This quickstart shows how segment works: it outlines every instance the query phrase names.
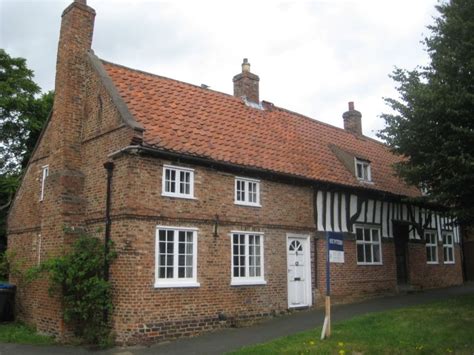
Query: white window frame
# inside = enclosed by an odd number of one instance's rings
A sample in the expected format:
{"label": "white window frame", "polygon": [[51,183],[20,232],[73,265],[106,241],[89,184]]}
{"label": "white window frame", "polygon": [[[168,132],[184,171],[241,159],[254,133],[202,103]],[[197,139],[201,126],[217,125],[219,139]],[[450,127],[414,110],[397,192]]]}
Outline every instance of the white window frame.
{"label": "white window frame", "polygon": [[[194,194],[194,169],[164,164],[162,172],[162,196],[173,197],[177,198],[190,199],[195,199]],[[179,192],[179,186],[180,182],[178,178],[181,172],[190,173],[190,182],[189,180],[190,188],[190,193],[188,194]],[[175,183],[175,192],[166,191],[166,170],[175,171],[176,180]]]}
{"label": "white window frame", "polygon": [[[247,178],[243,177],[235,177],[234,190],[234,203],[238,205],[258,207],[261,207],[260,200],[260,180]],[[249,202],[249,184],[255,184],[256,188],[256,202]],[[238,200],[238,192],[237,188],[238,186],[238,182],[244,183],[244,200]]]}
{"label": "white window frame", "polygon": [[44,200],[45,190],[45,186],[46,180],[49,175],[49,165],[45,165],[41,167],[41,180],[40,197],[39,201],[43,201]]}
{"label": "white window frame", "polygon": [[[230,236],[231,254],[231,286],[254,285],[264,285],[267,283],[264,277],[265,273],[264,266],[264,233],[259,232],[247,231],[231,231],[229,235]],[[234,277],[234,248],[233,237],[237,234],[241,234],[245,235],[245,277]],[[256,235],[260,236],[260,269],[261,271],[260,276],[249,277],[249,235]]]}
{"label": "white window frame", "polygon": [[[437,264],[439,263],[438,258],[438,236],[436,231],[434,230],[426,230],[425,233],[426,246],[427,258],[427,264]],[[428,260],[428,248],[434,248],[435,252],[434,254],[435,256],[435,260]]]}
{"label": "white window frame", "polygon": [[[157,225],[155,235],[155,280],[154,287],[157,288],[186,287],[198,287],[201,285],[197,280],[197,267],[198,251],[197,246],[198,240],[197,235],[198,229],[190,227],[178,227]],[[160,268],[159,259],[160,254],[159,251],[159,233],[161,230],[168,231],[174,231],[175,237],[173,241],[174,245],[173,252],[173,260],[174,278],[159,278],[159,266]],[[179,239],[177,238],[179,231],[192,232],[193,234],[193,262],[192,267],[193,275],[189,278],[178,278],[178,259],[179,253],[178,245]]]}
{"label": "white window frame", "polygon": [[[356,234],[355,239],[356,237],[356,257],[357,265],[383,265],[382,237],[381,233],[381,229],[379,226],[369,225],[355,225],[354,230]],[[361,262],[358,261],[358,245],[372,245],[371,252],[372,258],[372,262],[365,261]],[[357,239],[357,229],[363,229],[363,236],[365,240],[364,234],[365,236],[364,230],[369,228],[370,232],[370,241],[360,240]],[[380,261],[375,262],[373,256],[373,245],[379,245]],[[373,242],[373,230],[378,230],[379,242]],[[364,249],[364,260],[365,258],[365,247]]]}
{"label": "white window frame", "polygon": [[[355,174],[356,178],[360,181],[368,182],[372,182],[371,169],[371,165],[369,161],[357,158],[354,159],[355,165]],[[358,165],[362,165],[362,173],[364,176],[360,177],[358,174]],[[364,172],[365,171],[367,176],[365,176]]]}
{"label": "white window frame", "polygon": [[[442,231],[443,251],[443,260],[444,264],[455,264],[455,255],[454,240],[454,236],[453,232]],[[452,260],[446,260],[445,255],[445,249],[451,249],[452,251]],[[445,237],[450,236],[451,242],[452,243],[445,243]]]}

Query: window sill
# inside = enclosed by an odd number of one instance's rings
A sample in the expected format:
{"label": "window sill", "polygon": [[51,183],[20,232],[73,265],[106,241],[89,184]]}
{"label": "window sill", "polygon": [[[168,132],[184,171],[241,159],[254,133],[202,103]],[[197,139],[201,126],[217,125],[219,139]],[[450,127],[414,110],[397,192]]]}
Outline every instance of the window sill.
{"label": "window sill", "polygon": [[372,180],[366,180],[358,178],[357,177],[358,182],[363,184],[374,185],[374,181]]}
{"label": "window sill", "polygon": [[162,193],[161,196],[166,197],[176,198],[180,199],[197,200],[197,198],[193,196],[186,196],[170,194],[166,193]]}
{"label": "window sill", "polygon": [[443,263],[445,264],[451,265],[455,264],[455,261],[448,261],[446,262]]}
{"label": "window sill", "polygon": [[374,263],[367,263],[357,262],[357,265],[364,266],[380,266],[384,264],[382,262]]}
{"label": "window sill", "polygon": [[155,282],[154,287],[155,288],[193,288],[200,287],[200,283],[198,282],[193,282],[195,281],[191,282]]}
{"label": "window sill", "polygon": [[230,285],[233,286],[243,286],[260,285],[265,285],[268,283],[264,280],[232,280]]}
{"label": "window sill", "polygon": [[440,263],[437,261],[428,261],[427,264],[432,265],[437,265]]}
{"label": "window sill", "polygon": [[236,205],[248,207],[259,207],[259,208],[263,206],[260,204],[255,204],[247,203],[239,201],[234,201],[235,206]]}

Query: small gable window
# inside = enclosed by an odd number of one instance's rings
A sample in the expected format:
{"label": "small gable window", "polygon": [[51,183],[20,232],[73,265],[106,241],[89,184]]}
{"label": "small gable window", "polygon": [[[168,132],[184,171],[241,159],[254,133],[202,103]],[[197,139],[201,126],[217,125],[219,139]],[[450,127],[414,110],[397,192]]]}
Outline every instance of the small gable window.
{"label": "small gable window", "polygon": [[235,204],[260,207],[260,181],[258,180],[236,177],[235,180]]}
{"label": "small gable window", "polygon": [[454,251],[453,234],[448,232],[443,232],[442,236],[443,242],[443,247],[444,263],[447,264],[453,264],[454,262]]}
{"label": "small gable window", "polygon": [[186,168],[166,165],[165,164],[163,168],[162,189],[162,195],[166,196],[182,198],[194,198],[194,170]]}
{"label": "small gable window", "polygon": [[355,158],[355,170],[357,179],[361,181],[365,181],[369,182],[372,181],[371,176],[371,169],[370,162],[366,160],[358,159],[360,158]]}
{"label": "small gable window", "polygon": [[41,184],[40,197],[40,201],[43,201],[45,192],[45,186],[46,180],[49,174],[49,167],[50,166],[46,165],[42,167],[41,176]]}

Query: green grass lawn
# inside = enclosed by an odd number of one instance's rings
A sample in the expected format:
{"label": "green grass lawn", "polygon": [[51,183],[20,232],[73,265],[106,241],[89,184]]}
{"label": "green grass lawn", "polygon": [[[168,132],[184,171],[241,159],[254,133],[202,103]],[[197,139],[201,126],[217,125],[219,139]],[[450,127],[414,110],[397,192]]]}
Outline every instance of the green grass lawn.
{"label": "green grass lawn", "polygon": [[10,322],[8,323],[0,323],[0,343],[17,343],[22,344],[43,345],[47,345],[54,344],[54,339],[50,337],[44,336],[37,334],[34,329],[23,324],[18,322]]}
{"label": "green grass lawn", "polygon": [[474,354],[474,295],[452,298],[444,301],[391,311],[363,315],[344,322],[333,324],[331,338],[327,340],[320,340],[321,328],[278,339],[274,341],[254,346],[245,347],[231,354],[348,354]]}

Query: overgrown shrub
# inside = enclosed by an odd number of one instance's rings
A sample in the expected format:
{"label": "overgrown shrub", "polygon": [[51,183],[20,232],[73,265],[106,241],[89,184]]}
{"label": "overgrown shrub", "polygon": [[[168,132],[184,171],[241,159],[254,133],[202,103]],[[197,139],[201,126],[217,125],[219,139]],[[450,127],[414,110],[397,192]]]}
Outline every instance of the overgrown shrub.
{"label": "overgrown shrub", "polygon": [[58,294],[62,297],[64,321],[73,327],[75,335],[81,337],[85,342],[103,347],[110,343],[110,328],[104,320],[104,312],[111,312],[113,307],[111,297],[110,283],[104,279],[104,261],[110,263],[116,256],[113,245],[109,245],[108,255],[104,255],[104,245],[101,239],[82,233],[74,243],[71,250],[63,255],[48,259],[39,266],[29,270],[30,278],[36,278],[40,273],[47,272],[51,281],[50,292]]}

